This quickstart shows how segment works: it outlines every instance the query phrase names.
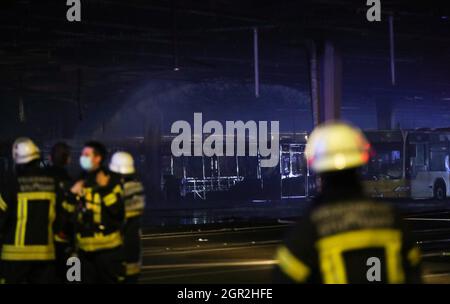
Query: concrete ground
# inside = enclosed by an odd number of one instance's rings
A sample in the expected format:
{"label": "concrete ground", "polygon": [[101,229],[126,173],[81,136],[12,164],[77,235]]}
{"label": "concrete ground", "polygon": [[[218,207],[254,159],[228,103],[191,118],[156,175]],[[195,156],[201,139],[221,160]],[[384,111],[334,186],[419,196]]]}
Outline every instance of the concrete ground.
{"label": "concrete ground", "polygon": [[[271,271],[277,262],[274,258],[275,249],[292,226],[296,219],[309,204],[304,202],[257,202],[241,204],[216,205],[214,209],[206,202],[201,202],[188,206],[166,206],[166,208],[152,208],[146,215],[146,224],[143,236],[143,270],[141,283],[271,283]],[[413,228],[415,237],[424,254],[423,280],[427,283],[450,283],[450,204],[430,201],[395,202]]]}

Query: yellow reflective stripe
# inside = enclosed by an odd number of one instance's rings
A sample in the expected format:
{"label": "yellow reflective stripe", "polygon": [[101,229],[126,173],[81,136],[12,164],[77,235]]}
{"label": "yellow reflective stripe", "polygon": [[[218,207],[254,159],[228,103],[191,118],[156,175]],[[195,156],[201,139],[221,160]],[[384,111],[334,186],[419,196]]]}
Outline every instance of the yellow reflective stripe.
{"label": "yellow reflective stripe", "polygon": [[4,244],[2,248],[1,256],[2,260],[31,260],[29,261],[38,260],[51,260],[55,259],[54,247],[53,244],[49,245],[33,245],[19,246]]}
{"label": "yellow reflective stripe", "polygon": [[93,219],[94,223],[99,224],[101,223],[101,198],[99,193],[94,193],[93,198],[93,202],[87,202],[87,208],[93,211]]}
{"label": "yellow reflective stripe", "polygon": [[121,195],[123,194],[123,190],[121,186],[122,185],[116,185],[113,190],[113,194],[114,193]]}
{"label": "yellow reflective stripe", "polygon": [[71,213],[75,212],[76,208],[75,205],[71,204],[66,201],[63,201],[62,205],[63,209],[64,209],[68,212]]}
{"label": "yellow reflective stripe", "polygon": [[55,218],[55,208],[56,194],[52,192],[24,192],[22,193],[18,193],[17,198],[18,203],[17,210],[17,215],[15,239],[15,245],[20,246],[25,246],[26,227],[28,215],[28,203],[34,201],[39,201],[43,200],[49,201],[49,210],[48,219],[49,223],[48,228],[48,240],[52,240],[53,236],[52,225]]}
{"label": "yellow reflective stripe", "polygon": [[414,266],[418,265],[421,260],[421,253],[419,248],[418,247],[414,247],[408,252],[407,256],[408,260],[412,266]]}
{"label": "yellow reflective stripe", "polygon": [[289,249],[283,246],[279,248],[277,252],[276,257],[279,263],[279,266],[283,272],[296,282],[303,282],[307,279],[310,274],[310,270],[308,266],[294,256],[289,250]]}
{"label": "yellow reflective stripe", "polygon": [[24,246],[25,244],[25,237],[26,227],[28,216],[28,201],[25,200],[23,203],[23,219],[22,224],[23,226],[21,230],[20,243],[20,245]]}
{"label": "yellow reflective stripe", "polygon": [[7,205],[5,201],[3,199],[1,195],[0,196],[0,210],[5,211],[7,210]]}
{"label": "yellow reflective stripe", "polygon": [[126,218],[130,218],[142,215],[143,213],[143,211],[141,210],[134,210],[130,211],[126,211]]}
{"label": "yellow reflective stripe", "polygon": [[15,239],[15,245],[19,246],[23,246],[24,244],[24,239],[26,227],[27,217],[27,202],[26,198],[23,197],[19,195],[18,197],[17,216],[16,228]]}
{"label": "yellow reflective stripe", "polygon": [[55,193],[51,192],[24,192],[22,193],[18,193],[18,198],[25,198],[28,200],[55,200],[56,196]]}
{"label": "yellow reflective stripe", "polygon": [[22,217],[23,204],[23,200],[18,200],[17,204],[16,219],[17,217],[16,226],[14,245],[19,245],[20,243],[20,235],[21,235],[20,231],[22,227],[22,221],[23,215]]}
{"label": "yellow reflective stripe", "polygon": [[92,201],[92,188],[85,188],[84,191],[84,197],[86,201]]}
{"label": "yellow reflective stripe", "polygon": [[54,250],[54,241],[53,224],[56,218],[56,194],[52,193],[54,194],[50,200],[49,206],[48,223],[48,239],[49,245],[53,250],[53,255],[55,255]]}
{"label": "yellow reflective stripe", "polygon": [[101,222],[101,204],[98,204],[94,202],[86,202],[86,207],[87,209],[92,211],[93,213],[93,219],[94,223],[100,224]]}
{"label": "yellow reflective stripe", "polygon": [[107,235],[105,235],[102,233],[94,233],[94,236],[90,237],[83,237],[79,234],[77,234],[77,239],[79,246],[79,248],[85,251],[95,251],[103,249],[111,249],[123,244],[121,233],[119,232],[115,232]]}
{"label": "yellow reflective stripe", "polygon": [[139,274],[141,271],[141,263],[137,262],[138,263],[126,263],[126,274],[127,276]]}
{"label": "yellow reflective stripe", "polygon": [[85,200],[85,204],[87,209],[92,211],[93,213],[93,219],[94,223],[100,224],[101,222],[101,207],[102,209],[101,202],[101,198],[99,193],[95,192],[94,193],[90,187],[84,196]]}
{"label": "yellow reflective stripe", "polygon": [[105,204],[105,206],[109,207],[110,206],[117,202],[117,194],[113,192],[104,197],[103,200]]}
{"label": "yellow reflective stripe", "polygon": [[68,243],[68,240],[65,238],[58,236],[60,235],[55,234],[54,237],[54,241],[62,243]]}
{"label": "yellow reflective stripe", "polygon": [[322,273],[324,279],[324,283],[339,284],[347,283],[347,280],[343,255],[344,251],[349,251],[370,248],[381,247],[385,249],[387,268],[387,275],[389,283],[404,283],[404,277],[400,252],[401,248],[401,231],[390,229],[369,229],[367,230],[346,232],[321,239],[315,244],[319,253],[319,260]]}
{"label": "yellow reflective stripe", "polygon": [[101,208],[101,206],[102,205],[91,202],[86,202],[86,207],[88,210],[92,210],[94,212],[100,212]]}

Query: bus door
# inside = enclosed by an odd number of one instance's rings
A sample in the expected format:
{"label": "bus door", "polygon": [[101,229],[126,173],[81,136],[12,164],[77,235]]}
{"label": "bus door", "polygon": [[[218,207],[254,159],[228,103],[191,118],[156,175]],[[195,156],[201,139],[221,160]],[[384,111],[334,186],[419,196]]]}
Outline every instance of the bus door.
{"label": "bus door", "polygon": [[280,165],[281,187],[281,198],[302,198],[308,196],[308,182],[309,172],[304,152],[305,148],[305,144],[282,144],[280,147]]}
{"label": "bus door", "polygon": [[410,194],[407,182],[405,178],[405,159],[404,155],[406,149],[404,135],[398,131],[377,131],[370,133],[366,133],[371,143],[373,150],[373,154],[367,164],[361,168],[361,174],[364,180],[364,186],[368,194],[373,197],[388,198],[401,198],[408,197]]}
{"label": "bus door", "polygon": [[422,136],[423,140],[419,142],[410,143],[410,161],[411,165],[410,169],[411,187],[411,196],[414,198],[427,198],[438,197],[449,193],[448,187],[449,183],[449,174],[450,170],[449,157],[449,142],[446,134],[432,133],[426,137],[419,133],[416,137]]}
{"label": "bus door", "polygon": [[411,198],[427,198],[432,195],[430,187],[429,157],[428,144],[426,143],[411,143],[409,146],[410,168],[409,174],[410,178]]}

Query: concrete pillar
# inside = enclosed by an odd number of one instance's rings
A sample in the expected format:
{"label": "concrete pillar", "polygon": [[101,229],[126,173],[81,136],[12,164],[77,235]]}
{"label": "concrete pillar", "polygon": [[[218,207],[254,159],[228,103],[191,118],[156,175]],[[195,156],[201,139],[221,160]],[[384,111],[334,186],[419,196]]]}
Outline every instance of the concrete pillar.
{"label": "concrete pillar", "polygon": [[320,123],[320,86],[319,88],[320,83],[319,79],[320,75],[319,71],[318,50],[317,44],[313,41],[309,41],[308,44],[309,61],[310,77],[310,84],[311,106],[312,113],[313,119],[312,119],[314,127]]}
{"label": "concrete pillar", "polygon": [[342,91],[342,64],[340,55],[335,46],[330,42],[325,42],[324,51],[321,62],[322,64],[322,83],[321,90],[322,88],[323,115],[322,119],[325,121],[340,118],[341,101]]}
{"label": "concrete pillar", "polygon": [[145,159],[143,171],[143,177],[145,181],[146,192],[149,203],[158,202],[161,198],[161,191],[160,187],[161,179],[161,161],[160,157],[161,153],[161,130],[162,114],[160,110],[155,107],[151,113],[152,113],[146,122],[144,140],[144,149]]}
{"label": "concrete pillar", "polygon": [[339,119],[340,115],[342,90],[342,65],[341,56],[335,45],[329,40],[322,44],[312,43],[309,48],[310,59],[311,96],[314,126],[328,120]]}

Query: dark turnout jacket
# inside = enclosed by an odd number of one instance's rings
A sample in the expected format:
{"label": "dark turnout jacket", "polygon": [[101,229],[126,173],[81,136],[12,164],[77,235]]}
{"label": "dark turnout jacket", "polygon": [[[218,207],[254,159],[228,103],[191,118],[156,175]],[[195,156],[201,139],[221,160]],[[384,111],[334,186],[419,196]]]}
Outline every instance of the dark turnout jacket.
{"label": "dark turnout jacket", "polygon": [[55,256],[54,249],[54,223],[57,216],[57,205],[62,203],[62,195],[59,194],[55,179],[47,170],[39,167],[38,160],[29,164],[18,167],[17,174],[9,184],[7,189],[3,189],[0,201],[0,232],[3,244],[1,254],[1,259],[9,261],[43,261],[54,260]]}
{"label": "dark turnout jacket", "polygon": [[145,206],[145,198],[143,185],[138,179],[136,175],[135,174],[122,176],[122,194],[125,206],[126,222],[123,230],[124,240],[124,249],[126,264],[126,275],[136,275],[140,273],[141,267],[141,218],[143,214]]}
{"label": "dark turnout jacket", "polygon": [[52,166],[47,169],[51,175],[55,179],[58,192],[62,195],[62,200],[61,204],[57,204],[56,208],[58,216],[55,221],[54,228],[55,242],[61,243],[72,244],[74,240],[73,239],[74,229],[73,231],[74,215],[75,205],[71,206],[69,202],[75,202],[75,197],[70,191],[71,186],[73,185],[73,181],[67,171],[64,167]]}
{"label": "dark turnout jacket", "polygon": [[121,193],[122,192],[120,181],[113,175],[110,176],[110,180],[107,186],[99,186],[96,181],[96,176],[99,171],[95,171],[86,175],[84,179],[83,195],[77,198],[78,203],[75,228],[76,230],[76,240],[79,249],[90,252],[100,250],[117,248],[123,244],[122,230],[125,218],[125,211]]}
{"label": "dark turnout jacket", "polygon": [[279,263],[275,270],[275,282],[280,283],[387,283],[421,283],[420,272],[420,252],[403,221],[391,205],[385,203],[363,198],[353,197],[345,200],[323,201],[313,206],[282,245],[278,249],[276,255]]}

